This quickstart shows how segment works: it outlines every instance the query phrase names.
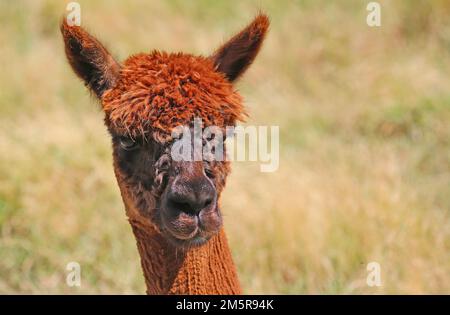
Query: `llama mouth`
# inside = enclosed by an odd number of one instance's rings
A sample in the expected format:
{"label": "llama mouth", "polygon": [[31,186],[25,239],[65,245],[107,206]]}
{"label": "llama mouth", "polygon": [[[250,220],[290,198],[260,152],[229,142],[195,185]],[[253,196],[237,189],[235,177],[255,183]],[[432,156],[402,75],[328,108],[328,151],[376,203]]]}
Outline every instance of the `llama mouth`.
{"label": "llama mouth", "polygon": [[217,201],[208,208],[197,214],[188,213],[167,207],[163,204],[161,208],[159,223],[162,231],[168,242],[178,248],[187,249],[201,246],[208,242],[220,229],[222,225],[222,216],[217,203]]}
{"label": "llama mouth", "polygon": [[202,235],[204,234],[200,232],[196,234],[196,235],[189,239],[180,239],[173,236],[170,236],[168,239],[173,245],[179,248],[184,249],[188,249],[196,247],[199,247],[207,243],[211,237],[212,236]]}
{"label": "llama mouth", "polygon": [[195,226],[192,227],[192,232],[188,234],[179,233],[166,225],[164,226],[164,230],[166,237],[169,241],[171,243],[177,247],[182,248],[188,249],[194,247],[198,247],[203,245],[208,242],[211,237],[217,233],[216,229],[215,231],[210,231],[204,228],[197,218]]}

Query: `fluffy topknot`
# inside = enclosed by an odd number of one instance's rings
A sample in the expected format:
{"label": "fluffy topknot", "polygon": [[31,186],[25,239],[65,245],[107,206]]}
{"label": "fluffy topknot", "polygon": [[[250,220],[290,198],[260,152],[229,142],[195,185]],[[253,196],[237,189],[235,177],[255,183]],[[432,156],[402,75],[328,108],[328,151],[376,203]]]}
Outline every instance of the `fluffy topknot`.
{"label": "fluffy topknot", "polygon": [[191,125],[195,117],[201,118],[204,125],[226,126],[235,124],[237,120],[243,120],[245,113],[242,103],[242,98],[233,88],[232,84],[220,73],[215,71],[213,62],[210,58],[199,57],[181,53],[171,54],[155,51],[150,54],[140,54],[129,57],[123,64],[118,81],[113,88],[105,92],[102,98],[102,103],[106,116],[107,123],[115,132],[135,137],[157,132],[170,135],[172,129],[180,125]]}

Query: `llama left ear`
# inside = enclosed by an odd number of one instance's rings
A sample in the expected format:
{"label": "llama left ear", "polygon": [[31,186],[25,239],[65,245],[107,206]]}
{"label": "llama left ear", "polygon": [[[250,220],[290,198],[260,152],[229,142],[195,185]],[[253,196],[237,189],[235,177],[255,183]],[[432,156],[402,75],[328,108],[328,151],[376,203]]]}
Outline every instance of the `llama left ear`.
{"label": "llama left ear", "polygon": [[224,73],[227,78],[232,82],[242,75],[251,64],[255,58],[261,46],[267,32],[270,23],[267,15],[263,14],[259,14],[249,25],[223,45],[210,57],[213,61],[216,67],[217,71]]}
{"label": "llama left ear", "polygon": [[106,90],[112,88],[119,77],[120,71],[120,65],[99,41],[79,26],[69,26],[64,17],[60,27],[64,42],[66,55],[68,60],[74,71],[84,82],[86,86],[100,98]]}

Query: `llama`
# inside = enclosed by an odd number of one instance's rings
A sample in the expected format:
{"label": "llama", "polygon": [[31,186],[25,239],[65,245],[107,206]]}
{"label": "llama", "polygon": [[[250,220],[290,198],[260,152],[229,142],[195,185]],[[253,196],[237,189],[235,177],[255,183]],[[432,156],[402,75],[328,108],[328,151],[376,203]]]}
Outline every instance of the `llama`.
{"label": "llama", "polygon": [[245,71],[257,55],[269,27],[269,18],[260,13],[251,23],[216,50],[211,56],[205,57],[182,53],[170,53],[154,51],[149,54],[142,53],[131,56],[122,63],[117,62],[99,41],[79,26],[69,26],[65,20],[60,24],[67,59],[76,74],[98,98],[104,112],[104,122],[112,138],[113,166],[129,222],[135,237],[147,288],[147,294],[241,294],[241,288],[223,227],[219,201],[230,168],[229,161],[176,161],[171,158],[170,150],[174,141],[170,131],[180,125],[191,126],[194,118],[201,118],[204,126],[232,126],[246,117],[241,97],[232,85]]}

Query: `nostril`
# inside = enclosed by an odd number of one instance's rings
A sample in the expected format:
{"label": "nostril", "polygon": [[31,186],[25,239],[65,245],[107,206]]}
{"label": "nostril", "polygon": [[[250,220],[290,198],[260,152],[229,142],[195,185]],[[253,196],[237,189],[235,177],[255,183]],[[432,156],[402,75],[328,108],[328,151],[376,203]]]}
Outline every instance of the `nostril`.
{"label": "nostril", "polygon": [[167,199],[167,206],[169,210],[171,210],[174,215],[183,212],[192,215],[197,215],[200,211],[211,206],[214,200],[214,196],[205,196],[201,194],[199,196],[195,196],[195,194],[190,195],[186,195],[170,194]]}
{"label": "nostril", "polygon": [[171,207],[173,209],[177,211],[186,213],[191,214],[195,213],[194,209],[193,209],[189,203],[185,202],[170,201]]}
{"label": "nostril", "polygon": [[179,180],[169,187],[167,194],[164,199],[165,206],[170,213],[171,216],[177,216],[182,212],[194,216],[199,214],[203,210],[210,210],[215,203],[217,196],[215,188],[209,182],[201,181],[191,181],[187,182]]}
{"label": "nostril", "polygon": [[208,207],[212,204],[213,198],[209,198],[205,200],[203,205],[202,209]]}

